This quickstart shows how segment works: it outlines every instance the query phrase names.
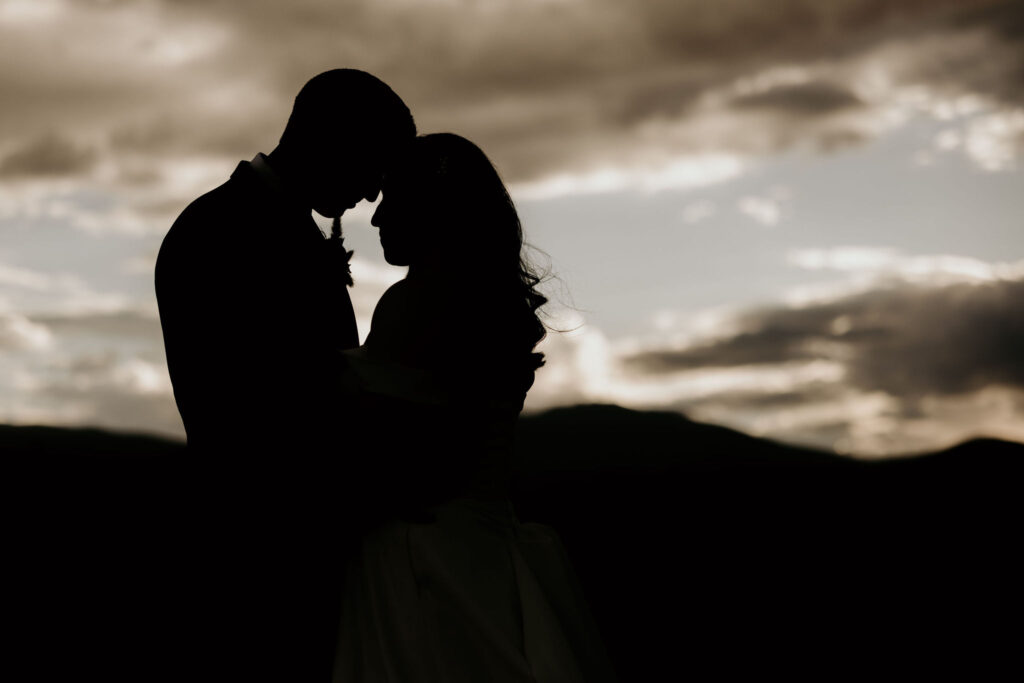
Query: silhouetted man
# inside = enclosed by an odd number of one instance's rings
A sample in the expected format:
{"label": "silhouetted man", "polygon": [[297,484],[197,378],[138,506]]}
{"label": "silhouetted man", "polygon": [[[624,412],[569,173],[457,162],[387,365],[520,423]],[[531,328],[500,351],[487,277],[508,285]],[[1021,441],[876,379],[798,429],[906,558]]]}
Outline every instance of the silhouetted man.
{"label": "silhouetted man", "polygon": [[[389,156],[416,134],[410,110],[386,84],[364,72],[342,68],[315,76],[300,91],[279,145],[269,154],[241,162],[227,182],[194,201],[182,212],[163,241],[156,267],[156,290],[170,375],[192,455],[186,478],[203,492],[182,514],[197,521],[183,551],[182,593],[184,606],[171,619],[185,621],[177,647],[189,680],[328,680],[337,592],[343,579],[329,550],[348,541],[326,513],[331,500],[345,495],[336,464],[345,458],[344,416],[339,414],[339,390],[333,369],[338,349],[359,345],[356,324],[345,280],[346,269],[311,217],[311,210],[335,218],[362,199],[375,200]],[[199,671],[198,659],[214,658]]]}

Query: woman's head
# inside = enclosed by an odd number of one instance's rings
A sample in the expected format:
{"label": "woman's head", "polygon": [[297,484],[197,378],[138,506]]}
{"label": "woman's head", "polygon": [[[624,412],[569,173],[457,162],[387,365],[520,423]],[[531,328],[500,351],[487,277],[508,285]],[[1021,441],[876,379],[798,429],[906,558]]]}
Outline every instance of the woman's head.
{"label": "woman's head", "polygon": [[410,274],[419,273],[458,284],[464,303],[508,314],[507,304],[512,304],[527,314],[531,349],[544,335],[544,328],[536,316],[536,310],[547,301],[535,288],[540,279],[523,255],[523,234],[515,207],[495,168],[481,149],[465,138],[449,133],[420,136],[414,139],[385,174],[382,200],[371,222],[378,227],[386,260],[392,265],[410,265]]}
{"label": "woman's head", "polygon": [[486,156],[475,144],[457,135],[444,133],[416,137],[385,174],[382,200],[372,221],[379,228],[386,259],[394,265],[408,265],[418,269],[437,270],[454,266],[461,270],[476,265],[492,268],[517,256],[522,244],[522,234],[515,208],[498,174]]}

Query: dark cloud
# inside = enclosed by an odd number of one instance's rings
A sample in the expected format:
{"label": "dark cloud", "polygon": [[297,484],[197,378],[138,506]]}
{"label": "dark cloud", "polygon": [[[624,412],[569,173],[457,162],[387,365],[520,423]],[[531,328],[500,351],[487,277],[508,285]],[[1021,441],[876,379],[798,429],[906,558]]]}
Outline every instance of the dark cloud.
{"label": "dark cloud", "polygon": [[[510,181],[628,161],[638,156],[707,152],[770,153],[813,137],[815,146],[826,150],[865,139],[870,134],[850,123],[807,128],[808,120],[872,107],[846,86],[851,64],[878,49],[891,49],[882,59],[897,85],[926,85],[1020,103],[1024,55],[1021,45],[1024,3],[983,0],[779,0],[772,2],[681,0],[423,3],[410,0],[365,0],[343,3],[327,0],[191,2],[165,0],[161,3],[75,2],[75,14],[30,32],[10,33],[0,50],[0,86],[6,106],[0,116],[9,142],[44,124],[71,131],[84,124],[108,131],[115,154],[217,154],[238,158],[274,146],[295,93],[312,74],[341,65],[363,68],[383,77],[410,105],[423,131],[454,130],[482,144]],[[805,66],[824,71],[824,78],[804,85],[780,85],[725,101],[724,113],[769,110],[799,115],[758,122],[755,137],[749,120],[667,140],[644,134],[645,126],[671,120],[682,125],[702,112],[695,104],[739,78],[776,66]],[[137,22],[138,38],[124,34],[125,17]],[[973,44],[956,39],[971,32],[981,35]],[[88,19],[87,30],[71,31]]]}
{"label": "dark cloud", "polygon": [[965,27],[979,27],[992,29],[999,35],[1012,41],[1024,41],[1024,7],[1018,2],[1008,0],[1003,2],[983,3],[980,7],[966,11],[957,16],[954,20],[957,25]]}
{"label": "dark cloud", "polygon": [[91,169],[97,158],[95,150],[78,144],[71,140],[56,134],[51,133],[28,141],[5,155],[0,161],[0,178],[10,178],[75,175]]}
{"label": "dark cloud", "polygon": [[[802,347],[808,338],[808,326],[802,325],[797,329],[788,327],[784,321],[766,321],[764,326],[754,331],[742,333],[723,341],[683,351],[661,350],[649,351],[627,358],[627,365],[650,373],[669,372],[707,367],[724,367],[740,365],[766,364],[815,359],[818,355]],[[810,330],[814,330],[816,326],[810,325]]]}
{"label": "dark cloud", "polygon": [[800,115],[819,115],[864,106],[863,100],[846,88],[826,82],[812,82],[810,83],[773,88],[763,92],[748,94],[735,98],[732,103],[733,107],[772,110]]}
{"label": "dark cloud", "polygon": [[248,111],[240,107],[236,112],[230,112],[201,123],[186,115],[170,116],[163,114],[154,117],[129,122],[113,129],[109,136],[109,142],[115,151],[167,156],[196,154],[250,157],[254,149],[271,149],[277,142],[283,129],[284,117],[256,109]]}
{"label": "dark cloud", "polygon": [[754,415],[760,415],[770,411],[781,411],[800,408],[818,403],[834,402],[842,398],[848,390],[841,385],[834,382],[817,381],[803,384],[794,389],[768,392],[754,389],[732,390],[717,393],[710,397],[704,396],[674,402],[666,407],[685,413],[689,413],[696,410],[746,411]]}
{"label": "dark cloud", "polygon": [[846,368],[845,385],[864,391],[882,391],[911,402],[924,396],[961,394],[994,385],[1024,387],[1024,286],[1024,281],[1004,281],[975,284],[959,284],[942,287],[898,285],[804,308],[774,308],[748,313],[739,321],[743,332],[707,345],[675,351],[656,349],[626,358],[627,367],[647,373],[655,373],[696,368],[775,364],[820,359],[841,362]]}

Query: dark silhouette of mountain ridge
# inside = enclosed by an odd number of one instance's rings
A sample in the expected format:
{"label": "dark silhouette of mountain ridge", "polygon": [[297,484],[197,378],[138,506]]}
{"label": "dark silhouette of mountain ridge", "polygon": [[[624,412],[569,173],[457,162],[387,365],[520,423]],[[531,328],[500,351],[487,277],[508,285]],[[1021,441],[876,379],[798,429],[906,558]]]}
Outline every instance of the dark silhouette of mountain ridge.
{"label": "dark silhouette of mountain ridge", "polygon": [[[587,469],[611,466],[630,468],[668,467],[673,468],[706,467],[711,469],[759,466],[863,467],[897,463],[916,464],[926,459],[960,467],[969,466],[965,458],[1005,461],[1008,466],[1024,449],[1024,444],[979,436],[938,452],[896,456],[875,461],[854,458],[755,437],[726,427],[693,421],[678,412],[633,410],[610,404],[592,404],[556,408],[520,417],[517,435],[516,470]],[[113,431],[89,427],[19,426],[0,424],[0,450],[6,459],[28,455],[67,457],[99,456],[112,458],[142,456],[154,458],[179,454],[184,446],[180,441],[152,434]]]}
{"label": "dark silhouette of mountain ridge", "polygon": [[0,425],[0,450],[9,458],[12,454],[130,456],[149,456],[174,455],[183,448],[183,444],[175,440],[146,434],[116,432],[95,428],[81,428],[46,426],[24,426]]}
{"label": "dark silhouette of mountain ridge", "polygon": [[648,467],[731,467],[747,465],[774,465],[833,466],[843,464],[847,459],[815,450],[785,445],[756,437],[725,427],[696,422],[677,412],[637,411],[614,405],[594,404],[551,409],[541,414],[522,416],[517,434],[517,462],[524,468],[544,468],[549,458],[564,467],[592,468],[596,466]]}
{"label": "dark silhouette of mountain ridge", "polygon": [[[840,673],[875,671],[889,660],[913,662],[916,672],[947,667],[953,658],[985,646],[991,665],[1012,634],[999,628],[998,614],[1020,613],[1020,563],[1015,554],[1022,510],[1019,488],[1024,445],[978,438],[934,454],[869,462],[776,443],[669,413],[634,411],[615,406],[593,405],[557,409],[520,418],[513,474],[512,498],[520,519],[553,525],[564,541],[623,681],[663,680],[666,672],[747,676],[771,671],[818,679]],[[13,610],[23,646],[50,680],[92,670],[111,677],[111,658],[137,657],[144,667],[157,643],[189,625],[153,623],[167,607],[182,559],[175,553],[193,510],[184,445],[157,437],[81,429],[0,426],[4,498],[14,524],[5,546],[19,579],[9,580],[25,603]]]}

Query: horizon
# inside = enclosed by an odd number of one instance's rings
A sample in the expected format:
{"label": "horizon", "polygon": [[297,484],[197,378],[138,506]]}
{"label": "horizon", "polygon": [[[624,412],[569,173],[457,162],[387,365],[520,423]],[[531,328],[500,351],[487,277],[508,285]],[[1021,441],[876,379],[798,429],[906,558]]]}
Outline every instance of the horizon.
{"label": "horizon", "polygon": [[[162,236],[187,203],[225,181],[238,162],[274,147],[298,89],[311,75],[339,65],[365,69],[391,85],[410,107],[422,133],[452,130],[478,143],[502,174],[519,211],[527,238],[557,277],[546,284],[553,330],[539,348],[548,359],[527,399],[527,412],[594,402],[672,412],[760,437],[863,458],[940,450],[978,435],[1024,443],[1024,234],[1021,230],[1024,139],[1024,1],[989,0],[782,2],[775,4],[644,0],[626,7],[604,0],[357,2],[342,10],[326,0],[205,4],[146,1],[0,0],[0,122],[0,423],[103,428],[184,437],[167,374],[152,284],[153,265]],[[362,339],[378,296],[405,271],[385,264],[369,218],[375,206],[364,201],[343,216],[347,246],[355,249],[353,298]],[[456,197],[440,210],[459,211]]]}
{"label": "horizon", "polygon": [[[979,447],[987,454],[995,443],[1024,448],[1024,442],[1004,439],[983,434],[972,435],[960,441],[938,449],[913,451],[866,457],[853,453],[838,453],[831,450],[780,441],[764,437],[753,436],[724,425],[697,421],[678,411],[664,410],[639,410],[609,403],[591,403],[587,404],[558,405],[538,410],[526,410],[520,416],[530,422],[537,418],[547,420],[565,413],[596,412],[606,409],[620,410],[631,415],[679,419],[684,423],[700,429],[708,428],[720,434],[718,438],[702,441],[702,444],[714,444],[720,446],[732,437],[721,438],[722,433],[751,438],[760,443],[759,448],[779,446],[783,449],[835,458],[837,462],[846,460],[856,463],[891,462],[926,459],[953,450],[968,448],[976,453]],[[31,430],[39,429],[74,432],[96,432],[106,437],[117,439],[151,439],[184,448],[187,444],[184,436],[136,429],[109,428],[88,424],[40,424],[32,423],[20,424],[0,423],[0,430],[7,428]],[[666,446],[666,441],[645,441],[641,438],[638,444],[645,448]],[[782,457],[775,465],[784,465],[786,460]],[[683,456],[679,464],[684,464],[687,458]],[[43,446],[56,444],[40,442]],[[679,448],[684,448],[686,444],[680,443]]]}

